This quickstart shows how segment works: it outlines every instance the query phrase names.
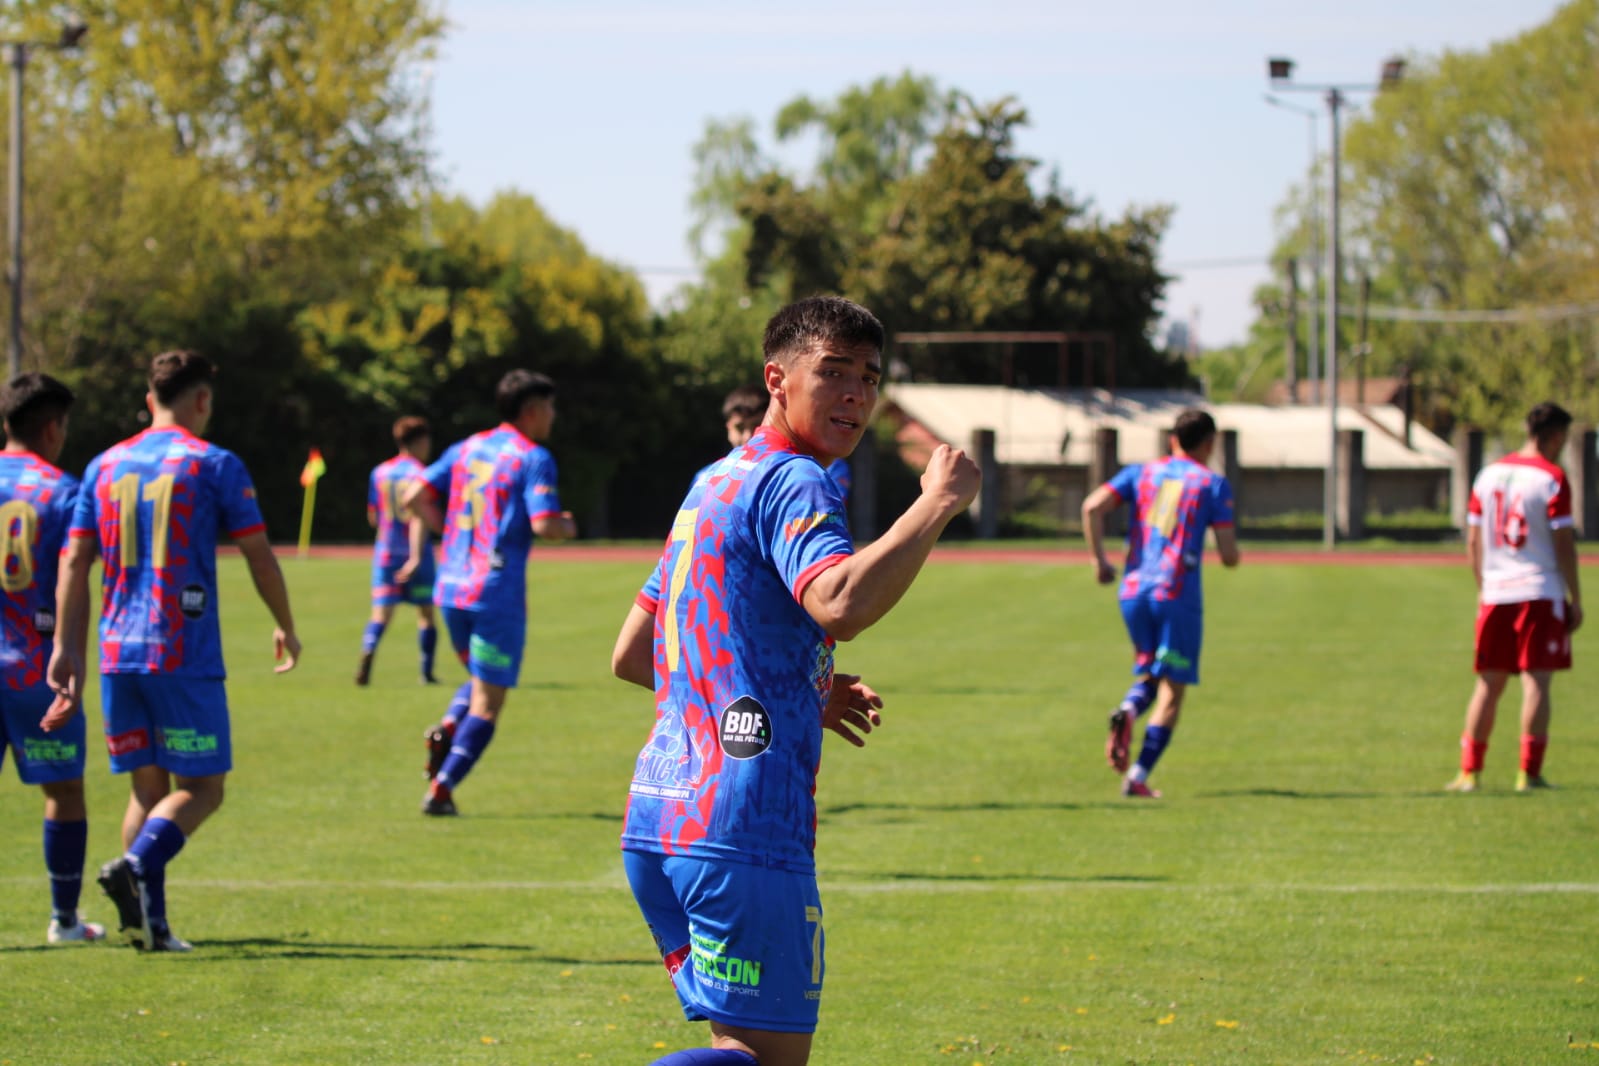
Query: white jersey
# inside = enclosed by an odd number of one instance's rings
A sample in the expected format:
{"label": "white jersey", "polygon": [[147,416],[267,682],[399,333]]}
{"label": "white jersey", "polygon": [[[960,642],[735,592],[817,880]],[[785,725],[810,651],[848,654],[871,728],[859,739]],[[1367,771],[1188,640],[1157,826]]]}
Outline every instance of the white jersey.
{"label": "white jersey", "polygon": [[1469,504],[1468,523],[1482,530],[1482,604],[1520,603],[1535,600],[1565,601],[1566,590],[1555,552],[1553,531],[1573,526],[1571,490],[1562,468],[1539,457],[1515,454],[1486,466],[1475,480]]}

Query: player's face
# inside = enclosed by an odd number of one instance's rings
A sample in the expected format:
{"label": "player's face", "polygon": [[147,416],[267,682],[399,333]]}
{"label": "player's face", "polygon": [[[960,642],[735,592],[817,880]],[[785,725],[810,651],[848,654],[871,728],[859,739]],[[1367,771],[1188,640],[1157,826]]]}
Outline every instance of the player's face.
{"label": "player's face", "polygon": [[747,414],[736,414],[727,419],[726,423],[727,437],[729,444],[734,447],[739,447],[747,443],[761,423],[761,417]]}
{"label": "player's face", "polygon": [[545,441],[550,435],[556,415],[555,401],[553,397],[532,399],[524,409],[527,421],[528,435],[533,441]]}
{"label": "player's face", "polygon": [[775,403],[780,404],[779,424],[799,449],[825,462],[851,454],[861,440],[877,401],[881,370],[880,353],[869,344],[847,345],[818,344],[808,351],[792,356],[787,367],[775,362],[766,364],[767,381]]}

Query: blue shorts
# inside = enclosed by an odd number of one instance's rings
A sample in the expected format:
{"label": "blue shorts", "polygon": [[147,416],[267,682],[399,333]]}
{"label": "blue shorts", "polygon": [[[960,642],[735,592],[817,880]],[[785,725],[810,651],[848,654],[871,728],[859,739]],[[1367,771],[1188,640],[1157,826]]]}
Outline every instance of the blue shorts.
{"label": "blue shorts", "polygon": [[80,779],[84,775],[86,752],[85,715],[81,712],[59,729],[46,734],[38,725],[55,697],[48,685],[40,684],[21,689],[0,686],[0,763],[3,763],[5,748],[11,748],[21,782],[30,786]]}
{"label": "blue shorts", "polygon": [[512,617],[494,612],[445,607],[440,610],[453,646],[472,677],[505,688],[515,687],[518,680],[526,632],[526,616]]}
{"label": "blue shorts", "polygon": [[1177,684],[1198,685],[1198,671],[1203,629],[1203,612],[1171,601],[1137,597],[1119,601],[1124,621],[1135,652],[1134,675],[1163,678]]}
{"label": "blue shorts", "polygon": [[623,850],[624,865],[633,893],[675,985],[686,1018],[766,1031],[811,1033],[816,1030],[824,972],[822,914],[815,876],[752,865]]}
{"label": "blue shorts", "polygon": [[431,605],[436,565],[433,556],[430,551],[423,559],[407,583],[402,586],[395,582],[394,574],[407,560],[401,559],[388,563],[374,559],[371,580],[371,601],[374,606],[389,606],[403,603],[420,606]]}
{"label": "blue shorts", "polygon": [[231,734],[224,682],[219,679],[198,679],[161,674],[113,673],[101,677],[102,706],[111,770],[118,774],[153,764],[183,777],[200,777],[225,773],[231,769]]}

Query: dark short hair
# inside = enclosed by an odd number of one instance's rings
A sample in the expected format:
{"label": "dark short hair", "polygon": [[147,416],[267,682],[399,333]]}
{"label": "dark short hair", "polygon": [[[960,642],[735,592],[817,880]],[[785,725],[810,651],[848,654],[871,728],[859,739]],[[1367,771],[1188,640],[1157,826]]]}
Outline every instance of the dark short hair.
{"label": "dark short hair", "polygon": [[770,396],[765,388],[752,385],[741,385],[731,390],[725,398],[721,408],[724,421],[737,417],[746,417],[763,415],[769,404]]}
{"label": "dark short hair", "polygon": [[431,436],[429,424],[425,418],[418,416],[403,416],[395,421],[392,428],[393,439],[397,445],[402,446],[409,444],[419,439]]}
{"label": "dark short hair", "polygon": [[1567,430],[1574,421],[1573,416],[1558,404],[1551,402],[1542,402],[1533,407],[1528,413],[1525,420],[1526,429],[1531,438],[1541,441],[1554,434]]}
{"label": "dark short hair", "polygon": [[1214,419],[1208,412],[1195,408],[1189,408],[1180,413],[1175,423],[1173,432],[1183,450],[1187,453],[1200,446],[1206,441],[1216,435],[1217,429]]}
{"label": "dark short hair", "polygon": [[29,372],[13,378],[0,392],[0,410],[7,435],[20,442],[31,443],[48,423],[65,415],[74,403],[74,393],[64,384],[51,376],[37,372]]}
{"label": "dark short hair", "polygon": [[515,421],[530,400],[554,397],[557,390],[553,381],[543,374],[523,369],[514,369],[503,376],[496,390],[496,410],[504,421]]}
{"label": "dark short hair", "polygon": [[767,323],[763,339],[763,356],[768,361],[786,362],[790,357],[820,344],[839,345],[868,345],[880,353],[884,347],[885,332],[881,322],[867,309],[845,298],[836,296],[815,296],[792,303],[777,312]]}
{"label": "dark short hair", "polygon": [[210,386],[216,377],[216,367],[208,358],[196,351],[179,349],[160,353],[152,359],[149,375],[149,388],[161,405],[169,408],[187,392],[199,386]]}

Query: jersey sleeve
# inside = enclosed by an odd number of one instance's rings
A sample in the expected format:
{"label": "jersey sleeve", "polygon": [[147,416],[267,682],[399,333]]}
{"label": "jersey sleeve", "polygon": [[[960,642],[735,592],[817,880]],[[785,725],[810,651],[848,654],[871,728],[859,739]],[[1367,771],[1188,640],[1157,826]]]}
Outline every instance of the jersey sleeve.
{"label": "jersey sleeve", "polygon": [[368,513],[381,514],[380,501],[379,471],[382,467],[378,467],[369,472],[367,502]]}
{"label": "jersey sleeve", "polygon": [[88,466],[71,511],[68,532],[68,538],[83,536],[97,537],[98,533],[96,515],[94,486],[98,483],[101,457],[97,456]]}
{"label": "jersey sleeve", "polygon": [[542,518],[560,514],[562,510],[557,489],[558,478],[556,463],[552,454],[541,446],[533,451],[525,476],[523,491],[525,504],[530,522]]}
{"label": "jersey sleeve", "polygon": [[635,604],[647,612],[652,614],[657,613],[659,605],[662,586],[662,564],[658,562],[652,569],[644,585],[635,598]]}
{"label": "jersey sleeve", "polygon": [[1223,476],[1217,476],[1211,487],[1211,519],[1210,523],[1212,527],[1232,527],[1235,522],[1235,510],[1233,490],[1228,479]]}
{"label": "jersey sleeve", "polygon": [[1483,507],[1477,486],[1474,484],[1468,500],[1467,511],[1467,524],[1474,526],[1480,526],[1483,521]]}
{"label": "jersey sleeve", "polygon": [[236,539],[265,529],[253,483],[242,461],[231,452],[220,451],[217,465],[220,497],[220,509],[222,526],[229,536]]}
{"label": "jersey sleeve", "polygon": [[1136,499],[1138,482],[1142,469],[1142,464],[1131,464],[1122,468],[1105,484],[1123,501]]}
{"label": "jersey sleeve", "polygon": [[762,554],[771,561],[796,601],[802,600],[805,589],[817,575],[854,554],[841,495],[833,480],[817,464],[795,459],[781,464],[760,489],[752,515]]}
{"label": "jersey sleeve", "polygon": [[1569,481],[1564,472],[1560,470],[1556,490],[1550,499],[1547,512],[1551,529],[1567,528],[1574,526],[1572,495]]}

